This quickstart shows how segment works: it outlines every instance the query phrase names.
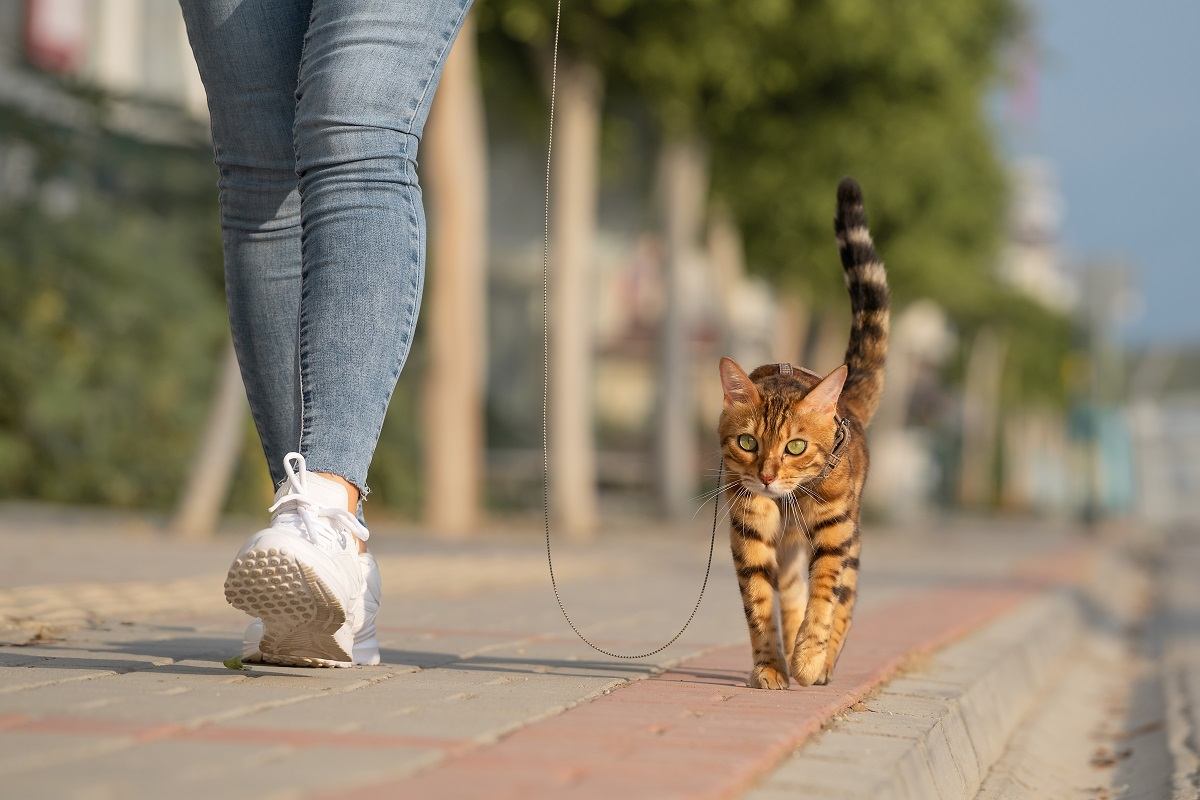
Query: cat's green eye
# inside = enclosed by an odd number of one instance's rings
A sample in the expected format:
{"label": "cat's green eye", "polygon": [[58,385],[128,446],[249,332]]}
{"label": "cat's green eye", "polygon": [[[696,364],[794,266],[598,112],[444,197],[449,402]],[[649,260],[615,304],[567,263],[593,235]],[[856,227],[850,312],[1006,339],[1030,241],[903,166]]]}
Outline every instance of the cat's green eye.
{"label": "cat's green eye", "polygon": [[749,434],[742,434],[737,438],[737,442],[740,448],[748,452],[753,452],[758,448],[758,443],[755,437]]}
{"label": "cat's green eye", "polygon": [[795,456],[802,454],[807,449],[807,442],[802,439],[792,439],[785,445],[785,449],[788,454]]}

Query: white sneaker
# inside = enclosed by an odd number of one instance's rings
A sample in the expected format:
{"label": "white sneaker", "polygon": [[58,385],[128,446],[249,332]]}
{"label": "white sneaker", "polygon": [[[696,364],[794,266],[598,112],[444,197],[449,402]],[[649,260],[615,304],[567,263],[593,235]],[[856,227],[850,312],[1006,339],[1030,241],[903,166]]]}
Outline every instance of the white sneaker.
{"label": "white sneaker", "polygon": [[[381,578],[378,566],[373,555],[369,553],[363,553],[358,556],[365,583],[364,614],[361,626],[355,632],[352,654],[354,664],[370,666],[378,665],[381,659],[376,631],[376,620],[381,598]],[[258,662],[263,660],[260,648],[264,627],[262,619],[254,619],[246,628],[243,639],[243,662]]]}
{"label": "white sneaker", "polygon": [[369,532],[347,508],[347,491],[337,482],[306,471],[304,457],[291,452],[283,459],[287,479],[277,492],[270,526],[251,536],[231,565],[225,584],[227,602],[264,622],[258,650],[264,662],[295,666],[352,666],[355,633],[365,620],[366,584],[359,558],[357,539],[368,540]]}

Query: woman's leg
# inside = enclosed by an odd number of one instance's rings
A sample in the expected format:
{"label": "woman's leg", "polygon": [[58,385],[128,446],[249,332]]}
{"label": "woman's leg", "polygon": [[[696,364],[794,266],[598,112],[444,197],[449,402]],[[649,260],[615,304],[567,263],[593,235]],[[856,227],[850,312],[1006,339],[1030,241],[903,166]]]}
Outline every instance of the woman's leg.
{"label": "woman's leg", "polygon": [[187,30],[209,101],[215,159],[219,172],[220,208],[228,308],[233,339],[254,420],[274,483],[284,481],[283,456],[298,446],[299,412],[297,327],[301,289],[301,239],[300,206],[293,139],[296,85],[302,49],[311,9],[311,0],[267,3],[260,0],[180,0]]}
{"label": "woman's leg", "polygon": [[[365,493],[366,475],[392,391],[411,344],[423,281],[425,232],[415,161],[419,139],[445,59],[471,0],[182,0],[190,37],[209,96],[220,185],[230,315],[243,375],[273,477],[281,482],[270,527],[251,536],[231,565],[224,588],[231,604],[258,618],[247,630],[247,654],[277,663],[322,666],[380,662],[373,626],[379,602],[379,572],[370,556],[358,554],[368,534],[357,519],[336,507]],[[298,446],[303,456],[284,453]]]}
{"label": "woman's leg", "polygon": [[303,233],[299,326],[300,450],[312,470],[338,475],[366,494],[367,473],[391,395],[411,344],[421,297],[425,252],[425,225],[416,165],[418,144],[445,60],[471,0],[314,0],[299,71],[294,137]]}

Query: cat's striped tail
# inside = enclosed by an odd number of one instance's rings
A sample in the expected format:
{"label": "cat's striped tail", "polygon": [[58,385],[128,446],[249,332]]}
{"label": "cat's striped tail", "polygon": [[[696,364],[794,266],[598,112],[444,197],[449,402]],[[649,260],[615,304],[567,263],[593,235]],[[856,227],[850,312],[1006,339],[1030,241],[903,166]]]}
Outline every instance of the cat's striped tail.
{"label": "cat's striped tail", "polygon": [[842,394],[844,408],[865,426],[874,415],[878,407],[884,383],[884,367],[888,345],[890,317],[890,293],[884,264],[877,254],[868,228],[862,192],[857,182],[851,178],[844,178],[838,186],[835,231],[853,314],[852,326],[845,358],[849,371]]}

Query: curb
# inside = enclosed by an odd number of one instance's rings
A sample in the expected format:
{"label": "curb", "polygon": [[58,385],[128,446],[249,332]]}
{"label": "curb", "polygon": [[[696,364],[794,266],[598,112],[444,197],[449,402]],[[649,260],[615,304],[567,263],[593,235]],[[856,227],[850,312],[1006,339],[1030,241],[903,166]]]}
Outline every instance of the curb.
{"label": "curb", "polygon": [[1194,574],[1187,568],[1200,562],[1200,543],[1178,532],[1166,542],[1162,552],[1171,554],[1171,560],[1161,559],[1159,566],[1162,576],[1154,633],[1159,651],[1162,698],[1167,744],[1172,763],[1172,800],[1190,800],[1200,795],[1200,637],[1197,633],[1195,621],[1200,615],[1200,603],[1195,599]]}
{"label": "curb", "polygon": [[751,800],[780,800],[787,796],[922,800],[973,797],[1039,693],[1051,682],[1083,633],[1085,604],[1079,589],[1062,588],[1035,599],[975,634],[934,654],[916,673],[896,678],[805,745],[745,796]]}

